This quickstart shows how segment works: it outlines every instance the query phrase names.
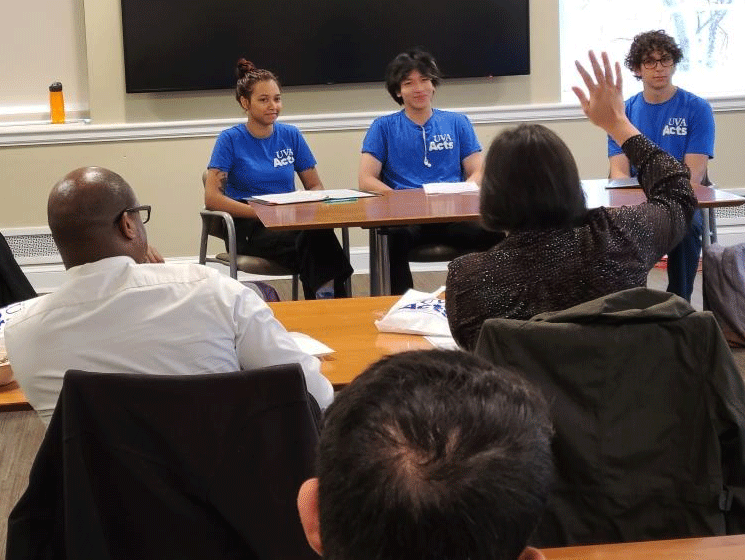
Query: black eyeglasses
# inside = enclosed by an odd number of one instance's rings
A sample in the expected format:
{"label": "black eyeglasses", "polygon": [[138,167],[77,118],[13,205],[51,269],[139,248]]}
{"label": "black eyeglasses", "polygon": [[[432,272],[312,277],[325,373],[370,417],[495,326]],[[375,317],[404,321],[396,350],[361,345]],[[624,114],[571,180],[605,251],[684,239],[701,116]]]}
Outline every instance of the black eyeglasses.
{"label": "black eyeglasses", "polygon": [[662,65],[662,67],[669,67],[673,65],[674,61],[672,56],[668,54],[663,56],[659,59],[652,58],[648,58],[643,61],[643,66],[647,69],[651,70],[656,68],[658,63]]}
{"label": "black eyeglasses", "polygon": [[135,206],[137,207],[126,208],[119,213],[113,222],[118,222],[125,213],[132,213],[139,212],[141,220],[143,224],[147,223],[150,219],[151,207],[150,205]]}

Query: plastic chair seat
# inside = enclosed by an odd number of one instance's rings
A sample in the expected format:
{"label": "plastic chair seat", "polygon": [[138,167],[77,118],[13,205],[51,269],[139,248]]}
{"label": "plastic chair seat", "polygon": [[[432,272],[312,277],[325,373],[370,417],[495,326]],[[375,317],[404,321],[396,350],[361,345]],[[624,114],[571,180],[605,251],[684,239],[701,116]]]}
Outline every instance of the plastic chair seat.
{"label": "plastic chair seat", "polygon": [[[294,276],[292,271],[274,262],[261,257],[237,254],[236,259],[237,269],[243,272],[252,274],[274,276]],[[214,262],[218,262],[230,267],[230,256],[226,251],[224,253],[219,253],[214,256]]]}
{"label": "plastic chair seat", "polygon": [[457,248],[449,245],[439,244],[426,244],[412,248],[408,254],[409,261],[416,262],[443,262],[450,261],[458,257],[473,251],[472,249],[464,248]]}

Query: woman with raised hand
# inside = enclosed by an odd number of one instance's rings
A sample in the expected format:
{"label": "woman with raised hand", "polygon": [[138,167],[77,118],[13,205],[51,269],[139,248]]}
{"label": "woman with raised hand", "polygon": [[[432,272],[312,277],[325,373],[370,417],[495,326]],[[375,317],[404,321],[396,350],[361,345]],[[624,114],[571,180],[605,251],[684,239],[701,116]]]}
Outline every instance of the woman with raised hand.
{"label": "woman with raised hand", "polygon": [[247,115],[247,122],[225,130],[219,135],[209,163],[205,187],[205,205],[207,209],[225,211],[235,218],[237,253],[270,259],[299,274],[303,287],[305,299],[346,297],[344,282],[353,272],[348,260],[332,230],[271,231],[264,228],[251,206],[245,203],[245,199],[252,196],[295,191],[295,172],[306,190],[324,189],[316,167],[316,162],[299,129],[276,121],[283,107],[279,79],[270,71],[256,68],[251,62],[241,58],[237,64],[236,98]]}
{"label": "woman with raised hand", "polygon": [[602,65],[590,51],[593,78],[577,61],[577,68],[587,88],[587,93],[577,87],[573,88],[589,121],[606,131],[618,144],[638,171],[639,182],[647,197],[647,202],[632,207],[587,209],[575,160],[565,143],[552,131],[542,125],[521,125],[503,132],[495,138],[486,157],[480,197],[480,215],[485,227],[506,233],[507,237],[490,250],[461,257],[450,263],[446,285],[446,307],[451,330],[458,344],[469,349],[474,349],[483,321],[496,317],[528,319],[539,313],[561,310],[617,291],[646,285],[647,275],[656,262],[682,239],[697,205],[686,167],[638,132],[625,115],[620,67],[616,62],[614,74],[606,52],[602,54]]}

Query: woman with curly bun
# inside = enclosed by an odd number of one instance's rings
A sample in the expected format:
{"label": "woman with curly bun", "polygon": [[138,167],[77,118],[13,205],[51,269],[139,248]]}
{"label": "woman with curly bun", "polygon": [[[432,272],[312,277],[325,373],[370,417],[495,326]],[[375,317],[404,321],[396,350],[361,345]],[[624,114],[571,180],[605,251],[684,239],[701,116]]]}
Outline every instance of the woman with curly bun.
{"label": "woman with curly bun", "polygon": [[205,187],[205,206],[209,209],[229,212],[235,219],[237,248],[238,253],[270,259],[299,274],[306,299],[346,297],[344,283],[353,271],[337,239],[332,230],[270,231],[263,227],[252,207],[245,203],[246,197],[295,191],[294,175],[297,174],[304,188],[309,190],[324,189],[316,167],[316,161],[297,127],[277,122],[282,106],[281,90],[278,78],[270,71],[257,68],[243,57],[237,64],[236,98],[247,116],[247,122],[224,130],[218,137],[209,163]]}

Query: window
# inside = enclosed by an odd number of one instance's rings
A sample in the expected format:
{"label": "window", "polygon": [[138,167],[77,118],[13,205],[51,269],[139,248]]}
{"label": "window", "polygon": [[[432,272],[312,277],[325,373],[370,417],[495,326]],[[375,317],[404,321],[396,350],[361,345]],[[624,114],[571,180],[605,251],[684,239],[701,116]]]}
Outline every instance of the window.
{"label": "window", "polygon": [[[684,59],[678,66],[674,80],[675,84],[702,96],[745,94],[745,35],[741,32],[745,27],[745,0],[622,0],[560,0],[560,34],[562,101],[573,102],[576,98],[570,89],[574,85],[580,85],[581,81],[574,66],[574,61],[587,62],[587,51],[592,48],[598,52],[606,49],[612,61],[618,60],[622,65],[633,37],[638,33],[654,29],[663,29],[674,38],[684,53]],[[624,98],[641,91],[641,85],[624,66]]]}

